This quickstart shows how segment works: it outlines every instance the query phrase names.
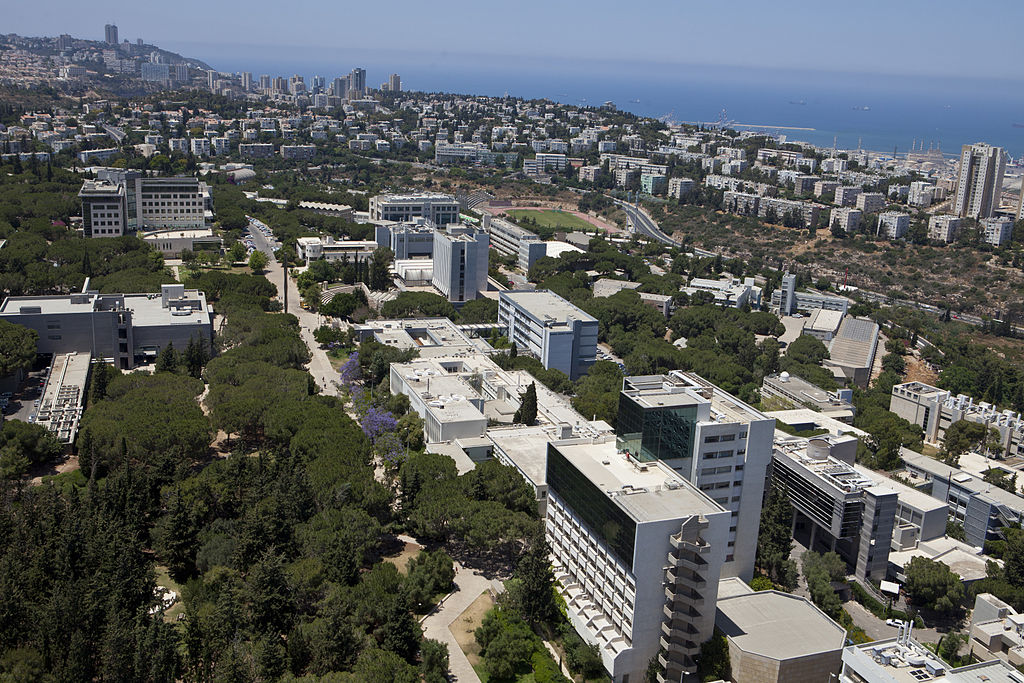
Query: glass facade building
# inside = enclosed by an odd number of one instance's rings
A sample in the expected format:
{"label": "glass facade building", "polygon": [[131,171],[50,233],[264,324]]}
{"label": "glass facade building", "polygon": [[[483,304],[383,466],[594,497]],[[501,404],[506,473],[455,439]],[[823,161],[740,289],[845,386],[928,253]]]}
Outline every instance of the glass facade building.
{"label": "glass facade building", "polygon": [[623,391],[620,395],[616,442],[618,449],[629,453],[634,457],[643,462],[692,458],[694,448],[694,435],[698,408],[697,404],[672,406],[644,407]]}

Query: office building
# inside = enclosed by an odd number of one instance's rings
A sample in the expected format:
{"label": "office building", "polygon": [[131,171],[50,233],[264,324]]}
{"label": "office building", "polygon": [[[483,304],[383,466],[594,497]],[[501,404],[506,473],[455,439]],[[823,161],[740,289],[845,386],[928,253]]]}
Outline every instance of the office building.
{"label": "office building", "polygon": [[108,45],[115,46],[119,45],[118,34],[118,27],[113,24],[107,24],[105,27],[105,41]]}
{"label": "office building", "polygon": [[[559,296],[548,290],[530,291],[504,291],[499,294],[498,323],[511,343],[515,343],[520,353],[526,352],[538,357],[546,369],[559,369],[574,380],[584,374],[596,360],[598,325],[597,320]],[[486,256],[484,263],[486,272]]]}
{"label": "office building", "polygon": [[282,159],[305,160],[310,160],[314,158],[316,154],[316,145],[308,144],[310,145],[281,145],[280,152]]}
{"label": "office building", "polygon": [[934,215],[929,218],[928,229],[928,239],[948,244],[955,241],[960,225],[961,221],[959,217],[951,215]]}
{"label": "office building", "polygon": [[984,425],[999,432],[998,449],[989,455],[997,458],[1024,457],[1024,421],[1020,414],[1007,409],[999,410],[997,406],[984,402],[975,402],[973,398],[962,394],[954,396],[951,392],[920,382],[908,382],[893,386],[890,407],[891,411],[923,429],[925,443],[941,445],[946,431],[952,423],[963,420]]}
{"label": "office building", "polygon": [[141,239],[167,258],[178,258],[184,250],[195,252],[203,251],[209,252],[219,257],[223,244],[223,239],[213,233],[211,228],[199,228],[197,229],[164,229],[139,233]]}
{"label": "office building", "polygon": [[925,681],[939,683],[1020,683],[1022,675],[1005,661],[997,659],[955,668],[950,668],[933,652],[912,638],[912,627],[905,625],[900,627],[899,635],[895,638],[848,646],[843,650],[842,659],[843,667],[837,683],[913,683]]}
{"label": "office building", "polygon": [[0,308],[0,319],[30,328],[38,333],[37,351],[42,354],[91,353],[94,358],[104,359],[122,369],[132,369],[137,363],[155,359],[163,347],[170,343],[183,350],[191,339],[203,339],[212,350],[212,308],[208,306],[203,291],[185,290],[183,285],[162,285],[161,294],[103,294],[88,290],[88,279],[82,292],[68,295],[7,297]]}
{"label": "office building", "polygon": [[519,257],[522,242],[534,242],[540,240],[537,235],[509,220],[494,217],[489,214],[484,214],[482,224],[485,231],[489,234],[491,246],[503,256],[510,256]]}
{"label": "office building", "polygon": [[878,218],[878,235],[884,235],[891,240],[895,240],[904,236],[909,229],[910,219],[910,215],[892,211],[888,211],[880,214]]}
{"label": "office building", "polygon": [[388,86],[388,90],[393,93],[402,92],[402,87],[401,79],[399,74],[391,74],[389,77]]}
{"label": "office building", "polygon": [[993,217],[980,220],[979,224],[983,241],[997,247],[1004,246],[1010,242],[1014,225],[1014,222],[1010,219]]}
{"label": "office building", "polygon": [[830,356],[821,363],[825,368],[831,371],[838,382],[852,384],[866,388],[870,379],[878,344],[879,325],[870,319],[845,316],[834,337],[828,345]]}
{"label": "office building", "polygon": [[856,197],[855,206],[864,213],[877,213],[886,207],[886,199],[884,195],[880,193],[861,193]]}
{"label": "office building", "polygon": [[999,207],[1006,162],[1006,155],[1002,148],[981,143],[970,145],[963,145],[959,161],[952,212],[957,216],[977,219],[990,218]]}
{"label": "office building", "polygon": [[476,299],[481,292],[486,292],[488,288],[488,234],[477,228],[456,224],[450,224],[445,227],[435,230],[433,236],[433,270],[432,285],[451,302],[460,303]]}
{"label": "office building", "polygon": [[796,275],[786,272],[782,279],[781,287],[772,293],[771,306],[783,315],[792,315],[798,312],[808,313],[819,309],[832,310],[846,312],[850,301],[846,298],[820,294],[796,291]]}
{"label": "office building", "polygon": [[212,211],[209,186],[192,177],[146,177],[136,171],[105,170],[99,173],[97,179],[84,181],[79,194],[82,204],[84,235],[88,237],[112,237],[148,228],[174,228],[195,229],[207,227]]}
{"label": "office building", "polygon": [[753,575],[757,537],[766,473],[771,459],[775,421],[693,373],[675,371],[668,375],[626,377],[619,399],[616,446],[642,463],[660,461],[703,491],[730,514],[722,576],[735,576],[749,582]]}
{"label": "office building", "polygon": [[852,389],[840,389],[836,391],[827,391],[798,376],[783,372],[765,377],[760,391],[763,397],[773,397],[788,403],[795,408],[805,406],[846,423],[851,423],[855,414],[855,408],[852,403]]}
{"label": "office building", "polygon": [[713,635],[718,582],[729,515],[717,504],[661,462],[642,463],[618,449],[609,437],[548,443],[545,473],[547,502],[545,524],[556,579],[571,623],[584,640],[596,646],[613,682],[642,681],[649,662],[656,657],[665,671],[665,681],[676,681],[694,673],[701,644]]}
{"label": "office building", "polygon": [[411,222],[416,218],[426,218],[436,226],[445,226],[459,221],[459,205],[454,196],[438,193],[424,192],[415,194],[384,194],[371,197],[369,201],[369,220],[374,221],[391,221],[401,223]]}
{"label": "office building", "polygon": [[727,640],[732,681],[736,683],[823,683],[838,675],[842,665],[842,652],[846,642],[846,630],[805,598],[775,590],[755,591],[737,578],[721,580],[719,587],[715,623]]}
{"label": "office building", "polygon": [[1024,522],[1024,497],[995,486],[975,475],[905,448],[901,448],[900,455],[911,483],[921,488],[933,497],[947,505],[949,519],[960,523],[964,529],[966,542],[977,547],[984,547],[985,541],[1002,539],[1002,529]]}
{"label": "office building", "polygon": [[435,227],[424,219],[418,219],[414,222],[408,223],[379,225],[375,227],[376,242],[381,246],[387,246],[393,251],[395,260],[410,259],[430,259],[434,255]]}

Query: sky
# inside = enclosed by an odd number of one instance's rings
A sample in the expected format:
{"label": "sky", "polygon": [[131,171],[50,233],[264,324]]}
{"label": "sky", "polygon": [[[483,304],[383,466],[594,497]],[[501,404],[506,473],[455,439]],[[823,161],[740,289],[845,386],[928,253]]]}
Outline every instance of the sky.
{"label": "sky", "polygon": [[[1017,0],[952,1],[948,0],[864,0],[854,3],[801,0],[736,0],[726,3],[696,0],[523,0],[501,4],[477,0],[406,0],[329,2],[325,0],[180,0],[172,5],[104,0],[47,0],[47,12],[5,12],[3,31],[32,36],[70,34],[83,38],[102,39],[104,23],[117,23],[121,39],[138,39],[209,62],[213,67],[234,71],[239,55],[302,52],[314,60],[319,50],[328,59],[373,52],[375,63],[392,55],[397,67],[427,58],[446,65],[499,63],[513,67],[518,61],[552,70],[594,61],[622,70],[707,64],[758,70],[773,69],[941,77],[982,77],[1024,81],[1024,60],[1018,33],[1024,22],[1024,2]],[[233,66],[219,66],[219,58]]]}

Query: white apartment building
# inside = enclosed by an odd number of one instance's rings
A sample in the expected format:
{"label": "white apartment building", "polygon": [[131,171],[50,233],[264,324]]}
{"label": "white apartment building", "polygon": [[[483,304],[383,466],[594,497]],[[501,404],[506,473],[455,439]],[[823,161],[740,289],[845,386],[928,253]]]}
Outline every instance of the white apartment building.
{"label": "white apartment building", "polygon": [[749,582],[753,575],[759,522],[767,470],[771,462],[775,421],[695,374],[675,371],[668,375],[626,377],[620,397],[616,442],[618,448],[643,463],[659,461],[699,488],[730,514],[730,520],[725,537],[725,554],[721,577],[735,576]]}
{"label": "white apartment building", "polygon": [[831,228],[838,228],[849,234],[855,233],[861,229],[863,216],[863,212],[857,209],[850,207],[833,208],[830,213],[829,224]]}
{"label": "white apartment building", "polygon": [[215,137],[210,140],[212,148],[212,153],[217,156],[224,156],[230,154],[230,139],[227,137]]}
{"label": "white apartment building", "polygon": [[455,224],[449,224],[446,228],[434,230],[432,285],[451,302],[458,303],[476,299],[480,292],[487,292],[488,268],[488,234],[474,227]]}
{"label": "white apartment building", "polygon": [[1014,225],[1013,221],[1009,219],[999,218],[987,218],[979,221],[979,226],[982,231],[982,238],[985,242],[994,246],[1004,246],[1010,242]]}
{"label": "white apartment building", "polygon": [[723,561],[725,532],[730,517],[719,505],[661,462],[641,462],[617,448],[616,442],[607,437],[549,442],[545,469],[547,501],[545,525],[555,573],[571,624],[586,641],[595,645],[614,683],[643,680],[649,661],[656,656],[670,682],[694,673],[701,644],[713,635],[719,576]]}
{"label": "white apartment building", "polygon": [[861,193],[856,197],[855,206],[865,213],[875,213],[880,211],[886,206],[886,199],[884,195],[880,193]]}
{"label": "white apartment building", "polygon": [[598,325],[597,320],[561,297],[548,290],[529,291],[504,291],[499,294],[498,322],[509,340],[517,345],[520,352],[528,352],[540,359],[545,368],[561,370],[574,380],[584,374],[596,360]]}
{"label": "white apartment building", "polygon": [[840,206],[855,206],[857,199],[862,194],[862,188],[853,186],[840,186],[835,189],[834,203]]}
{"label": "white apartment building", "polygon": [[928,239],[941,242],[948,244],[955,240],[962,220],[958,216],[948,215],[934,215],[930,217],[928,225]]}
{"label": "white apartment building", "polygon": [[410,222],[419,217],[426,218],[436,225],[443,226],[459,221],[459,204],[453,196],[440,193],[425,192],[414,194],[384,194],[371,197],[369,201],[369,217],[371,221],[391,221],[403,223]]}
{"label": "white apartment building", "polygon": [[904,236],[909,229],[910,219],[910,215],[892,211],[880,213],[878,223],[878,235],[884,234],[891,240],[895,240]]}
{"label": "white apartment building", "polygon": [[991,217],[999,207],[1006,162],[1004,149],[981,143],[971,145],[963,145],[958,166],[957,178],[953,203],[953,213],[961,217],[968,217],[979,219]]}
{"label": "white apartment building", "polygon": [[691,193],[695,187],[695,182],[691,179],[687,178],[675,177],[668,180],[668,196],[674,198],[679,199]]}
{"label": "white apartment building", "polygon": [[190,151],[193,156],[209,156],[211,152],[211,143],[209,139],[205,138],[189,138],[190,146]]}
{"label": "white apartment building", "polygon": [[935,195],[935,185],[924,181],[915,181],[910,184],[908,194],[907,201],[910,206],[920,207],[924,208],[929,206],[933,203]]}

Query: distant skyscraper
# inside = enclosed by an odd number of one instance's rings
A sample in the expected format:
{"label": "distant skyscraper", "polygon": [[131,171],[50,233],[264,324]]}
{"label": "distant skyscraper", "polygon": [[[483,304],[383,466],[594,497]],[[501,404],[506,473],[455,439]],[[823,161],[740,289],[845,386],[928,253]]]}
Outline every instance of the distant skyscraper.
{"label": "distant skyscraper", "polygon": [[241,84],[243,89],[247,91],[251,89],[252,85],[252,72],[241,72]]}
{"label": "distant skyscraper", "polygon": [[365,69],[359,68],[354,68],[349,75],[349,80],[348,89],[350,98],[360,97],[365,93],[366,85],[366,73]]}
{"label": "distant skyscraper", "polygon": [[116,46],[118,43],[118,27],[114,24],[107,24],[105,27],[105,41],[107,44]]}
{"label": "distant skyscraper", "polygon": [[65,51],[70,49],[73,40],[71,35],[67,34],[61,34],[57,41],[57,46],[59,51]]}
{"label": "distant skyscraper", "polygon": [[289,90],[290,94],[295,95],[301,94],[306,91],[306,87],[303,76],[296,74],[289,79]]}
{"label": "distant skyscraper", "polygon": [[219,75],[217,71],[211,70],[207,72],[208,86],[211,90],[215,87],[215,83]]}
{"label": "distant skyscraper", "polygon": [[259,77],[259,86],[260,90],[269,90],[272,84],[272,80],[270,76],[266,74],[264,74]]}
{"label": "distant skyscraper", "polygon": [[346,97],[348,90],[348,76],[344,77],[338,77],[333,80],[330,94],[336,97],[342,98]]}
{"label": "distant skyscraper", "polygon": [[402,90],[401,79],[399,74],[391,74],[389,78],[389,90],[392,92],[399,92]]}
{"label": "distant skyscraper", "polygon": [[318,94],[324,91],[325,83],[325,76],[315,75],[312,80],[312,89],[313,93]]}
{"label": "distant skyscraper", "polygon": [[1006,163],[1006,156],[1003,149],[982,143],[963,146],[959,163],[957,183],[952,212],[961,217],[967,217],[978,219],[991,217],[999,207],[1002,184]]}
{"label": "distant skyscraper", "polygon": [[288,81],[283,77],[274,77],[272,89],[278,93],[284,93],[288,91]]}

